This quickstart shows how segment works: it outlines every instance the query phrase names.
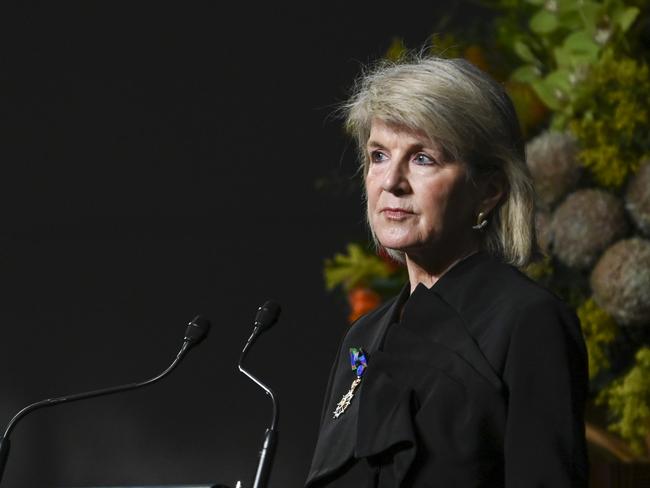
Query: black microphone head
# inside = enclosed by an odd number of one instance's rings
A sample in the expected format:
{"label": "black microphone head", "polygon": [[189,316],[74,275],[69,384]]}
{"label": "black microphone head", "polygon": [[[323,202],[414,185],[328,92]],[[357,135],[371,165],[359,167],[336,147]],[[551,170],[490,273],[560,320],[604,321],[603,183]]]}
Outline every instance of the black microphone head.
{"label": "black microphone head", "polygon": [[210,321],[201,315],[197,315],[196,317],[189,322],[187,327],[185,333],[184,341],[188,342],[192,345],[196,345],[200,342],[206,337],[210,327]]}
{"label": "black microphone head", "polygon": [[261,332],[271,327],[278,320],[281,310],[281,308],[279,304],[273,300],[267,300],[264,304],[259,307],[256,314],[253,326]]}

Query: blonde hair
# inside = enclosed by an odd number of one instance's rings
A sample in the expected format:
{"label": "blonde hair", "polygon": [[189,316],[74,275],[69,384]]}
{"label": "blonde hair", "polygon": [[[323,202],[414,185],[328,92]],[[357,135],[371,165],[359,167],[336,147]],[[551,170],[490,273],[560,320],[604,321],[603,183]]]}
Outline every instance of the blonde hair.
{"label": "blonde hair", "polygon": [[[354,86],[352,96],[341,108],[345,116],[346,129],[356,141],[363,174],[367,174],[369,162],[365,147],[368,140],[373,119],[424,131],[430,139],[437,142],[450,157],[467,165],[470,179],[476,181],[494,172],[501,172],[507,183],[506,193],[495,209],[490,213],[488,226],[483,230],[483,249],[507,262],[520,267],[526,265],[537,251],[534,224],[534,191],[531,177],[525,162],[525,150],[516,113],[510,99],[501,85],[466,60],[434,57],[415,56],[395,62],[382,62],[362,75]],[[403,252],[388,250],[391,256],[403,262]]]}

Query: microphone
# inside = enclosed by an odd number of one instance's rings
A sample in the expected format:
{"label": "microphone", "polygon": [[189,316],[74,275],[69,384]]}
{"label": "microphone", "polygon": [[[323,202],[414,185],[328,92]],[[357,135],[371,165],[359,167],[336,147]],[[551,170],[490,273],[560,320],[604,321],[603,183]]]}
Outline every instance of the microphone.
{"label": "microphone", "polygon": [[272,300],[268,300],[263,305],[258,308],[254,321],[254,328],[252,333],[243,349],[239,359],[238,369],[250,379],[264,390],[266,394],[270,396],[273,408],[273,413],[271,425],[266,431],[262,448],[254,481],[253,488],[262,488],[266,487],[272,463],[277,441],[277,425],[279,413],[278,412],[279,406],[274,394],[271,389],[249,372],[242,365],[243,361],[249,349],[259,336],[277,322],[281,311],[280,305],[276,302]]}
{"label": "microphone", "polygon": [[32,404],[19,411],[8,424],[0,441],[0,483],[1,483],[10,447],[9,437],[17,422],[23,417],[35,410],[56,405],[130,390],[153,384],[169,374],[174,369],[189,350],[201,342],[206,336],[210,327],[210,322],[204,317],[198,315],[188,323],[181,348],[171,365],[157,376],[144,381],[117,386],[54,398],[46,399]]}
{"label": "microphone", "polygon": [[267,300],[263,305],[258,308],[254,321],[254,330],[257,330],[259,334],[268,329],[277,322],[281,311],[280,305],[276,302],[272,300]]}
{"label": "microphone", "polygon": [[211,325],[208,319],[200,315],[198,315],[189,322],[184,335],[184,343],[188,343],[192,347],[198,345],[206,337]]}

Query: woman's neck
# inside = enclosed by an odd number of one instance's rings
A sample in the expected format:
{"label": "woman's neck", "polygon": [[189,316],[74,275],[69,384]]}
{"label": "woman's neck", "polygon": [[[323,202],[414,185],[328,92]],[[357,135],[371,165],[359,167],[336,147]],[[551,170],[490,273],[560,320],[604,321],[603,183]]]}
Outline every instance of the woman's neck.
{"label": "woman's neck", "polygon": [[406,253],[406,264],[411,290],[411,294],[418,284],[422,283],[429,289],[450,269],[459,262],[473,254],[478,253],[478,246],[468,249],[462,249],[455,252],[451,251],[445,255],[442,253],[438,254],[434,257],[430,256],[423,258],[420,256],[412,256]]}

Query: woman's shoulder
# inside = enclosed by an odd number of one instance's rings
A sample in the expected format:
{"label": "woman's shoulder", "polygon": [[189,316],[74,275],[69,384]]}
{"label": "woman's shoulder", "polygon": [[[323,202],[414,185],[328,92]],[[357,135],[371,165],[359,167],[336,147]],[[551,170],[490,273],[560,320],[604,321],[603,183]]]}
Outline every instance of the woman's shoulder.
{"label": "woman's shoulder", "polygon": [[508,268],[503,273],[505,278],[501,290],[497,290],[496,300],[503,302],[503,308],[512,316],[513,324],[520,329],[534,329],[538,327],[563,329],[573,335],[581,335],[579,321],[572,306],[552,290],[535,281],[519,269],[509,265],[503,265]]}
{"label": "woman's shoulder", "polygon": [[495,258],[485,257],[460,271],[436,291],[456,312],[462,319],[464,325],[497,372],[501,372],[510,348],[514,343],[513,338],[524,338],[520,343],[537,344],[541,347],[562,347],[561,343],[571,342],[579,349],[583,349],[579,322],[573,309],[563,300],[552,291],[533,280],[520,270]]}
{"label": "woman's shoulder", "polygon": [[507,311],[514,313],[531,308],[552,309],[558,311],[568,310],[567,304],[551,290],[532,279],[515,266],[506,263],[497,258],[489,256],[483,256],[467,266],[441,285],[437,291],[461,312],[479,307],[485,309],[497,306]]}
{"label": "woman's shoulder", "polygon": [[[555,292],[532,279],[521,270],[513,266],[497,260],[492,260],[485,270],[478,274],[478,287],[475,291],[477,304],[485,310],[495,308],[501,311],[499,315],[502,319],[510,317],[512,325],[525,324],[532,324],[554,320],[562,322],[573,321],[575,314],[572,308],[559,296]],[[477,313],[476,307],[465,307]]]}

